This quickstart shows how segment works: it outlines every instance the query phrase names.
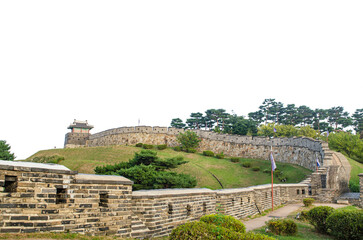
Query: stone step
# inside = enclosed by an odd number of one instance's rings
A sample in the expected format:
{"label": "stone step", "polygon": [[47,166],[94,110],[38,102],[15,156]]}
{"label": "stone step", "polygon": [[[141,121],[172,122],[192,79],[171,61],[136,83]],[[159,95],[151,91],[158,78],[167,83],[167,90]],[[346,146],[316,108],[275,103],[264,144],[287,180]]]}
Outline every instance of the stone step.
{"label": "stone step", "polygon": [[337,204],[342,204],[349,205],[349,200],[345,199],[338,199],[337,202]]}

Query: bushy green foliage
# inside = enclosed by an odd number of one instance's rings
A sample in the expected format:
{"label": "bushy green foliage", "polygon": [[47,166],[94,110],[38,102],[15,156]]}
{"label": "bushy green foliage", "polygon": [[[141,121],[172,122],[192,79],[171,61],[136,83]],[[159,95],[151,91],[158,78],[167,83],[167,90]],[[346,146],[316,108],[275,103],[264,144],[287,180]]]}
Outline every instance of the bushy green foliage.
{"label": "bushy green foliage", "polygon": [[296,223],[292,220],[286,219],[273,219],[269,221],[268,220],[267,225],[269,230],[273,233],[279,235],[295,235],[297,232],[298,231]]}
{"label": "bushy green foliage", "polygon": [[223,152],[220,153],[215,155],[217,159],[224,159],[224,157],[225,157]]}
{"label": "bushy green foliage", "polygon": [[183,133],[179,133],[177,136],[177,140],[179,143],[182,149],[186,149],[193,148],[195,149],[199,147],[200,139],[196,133],[192,131],[186,131]]}
{"label": "bushy green foliage", "polygon": [[205,151],[203,151],[203,155],[206,156],[213,157],[214,156],[214,152],[207,150]]}
{"label": "bushy green foliage", "polygon": [[265,169],[264,168],[263,173],[271,173],[271,169]]}
{"label": "bushy green foliage", "polygon": [[139,147],[143,147],[143,143],[138,143],[134,146]]}
{"label": "bushy green foliage", "polygon": [[158,150],[164,150],[168,147],[167,146],[166,144],[161,144],[163,145],[158,145],[156,146]]}
{"label": "bushy green foliage", "polygon": [[304,198],[303,201],[304,206],[307,207],[311,206],[315,201],[315,199],[311,198]]}
{"label": "bushy green foliage", "polygon": [[230,158],[231,162],[239,162],[240,160],[240,158],[236,157],[232,157]]}
{"label": "bushy green foliage", "polygon": [[351,192],[360,192],[360,186],[359,182],[357,183],[353,181],[350,180],[349,183],[349,188]]}
{"label": "bushy green foliage", "polygon": [[156,151],[146,150],[141,150],[140,152],[136,152],[133,159],[129,160],[129,162],[123,162],[113,165],[108,165],[101,167],[96,167],[95,170],[96,174],[115,175],[120,175],[130,179],[130,180],[134,181],[133,190],[145,189],[179,188],[191,188],[196,186],[197,182],[195,178],[185,174],[178,174],[174,172],[164,171],[170,169],[175,168],[180,165],[188,162],[181,157],[176,157],[165,159],[158,158]]}
{"label": "bushy green foliage", "polygon": [[10,151],[11,148],[9,144],[7,144],[5,140],[0,140],[0,160],[5,160],[12,161],[16,158],[13,152],[12,154]]}
{"label": "bushy green foliage", "polygon": [[250,163],[252,162],[244,162],[243,161],[242,166],[246,168],[250,168],[252,164]]}
{"label": "bushy green foliage", "polygon": [[193,148],[189,148],[185,150],[185,152],[190,153],[196,153],[197,150]]}
{"label": "bushy green foliage", "polygon": [[255,171],[260,171],[260,167],[256,166],[257,167],[252,167],[252,170]]}
{"label": "bushy green foliage", "polygon": [[274,174],[277,178],[278,179],[282,182],[286,182],[287,180],[287,178],[283,172],[284,171],[282,171],[279,169],[275,169]]}
{"label": "bushy green foliage", "polygon": [[[319,132],[310,127],[311,126],[296,127],[292,125],[278,125],[273,123],[269,123],[266,125],[261,125],[258,129],[258,134],[259,136],[263,136],[272,137],[272,136],[279,137],[293,137],[295,136],[300,137],[302,136],[314,138],[318,137],[320,135]],[[276,130],[276,132],[274,132],[274,127]]]}
{"label": "bushy green foliage", "polygon": [[259,234],[255,234],[250,232],[248,233],[243,233],[235,232],[226,228],[214,225],[215,224],[208,224],[204,222],[200,221],[196,221],[194,222],[189,222],[174,228],[169,237],[170,240],[213,240],[217,239],[242,240],[276,240],[273,238],[265,235]]}
{"label": "bushy green foliage", "polygon": [[327,227],[326,221],[329,215],[333,213],[334,211],[335,210],[331,207],[327,206],[319,206],[311,209],[308,213],[308,217],[310,224],[312,224],[318,232],[323,233],[327,233],[328,228]]}
{"label": "bushy green foliage", "polygon": [[35,157],[31,159],[32,162],[43,163],[52,163],[57,164],[61,161],[65,159],[64,157],[57,155],[54,155],[50,156],[45,156]]}
{"label": "bushy green foliage", "polygon": [[147,149],[152,149],[155,147],[152,145],[148,144],[144,144],[143,143],[142,148]]}
{"label": "bushy green foliage", "polygon": [[176,151],[180,152],[182,150],[180,146],[175,146],[173,149]]}
{"label": "bushy green foliage", "polygon": [[308,210],[304,210],[300,212],[300,220],[304,220],[302,221],[308,220],[309,216],[308,218]]}
{"label": "bushy green foliage", "polygon": [[360,138],[358,134],[356,135],[350,133],[344,132],[339,132],[335,133],[331,133],[329,136],[329,148],[340,152],[355,160],[356,160],[361,163],[363,163],[363,140],[361,139]]}
{"label": "bushy green foliage", "polygon": [[347,239],[354,240],[358,240],[363,238],[363,210],[359,209],[360,210],[342,210],[336,211],[329,216],[326,221],[327,226],[330,230],[330,234],[339,239],[343,240]]}
{"label": "bushy green foliage", "polygon": [[240,221],[231,216],[224,215],[220,214],[210,214],[212,215],[207,215],[200,218],[200,221],[229,229],[230,230],[241,233],[245,233],[246,231],[246,229],[243,223]]}

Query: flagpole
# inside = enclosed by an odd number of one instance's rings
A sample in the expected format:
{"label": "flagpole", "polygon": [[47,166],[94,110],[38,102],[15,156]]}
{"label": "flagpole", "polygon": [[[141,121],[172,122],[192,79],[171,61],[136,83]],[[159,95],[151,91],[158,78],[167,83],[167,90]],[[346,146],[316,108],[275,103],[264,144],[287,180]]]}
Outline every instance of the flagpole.
{"label": "flagpole", "polygon": [[[273,167],[271,163],[271,191],[272,207],[272,211],[274,210],[274,206],[273,195]],[[272,157],[273,148],[272,145],[272,139],[271,141],[271,153],[270,153]]]}

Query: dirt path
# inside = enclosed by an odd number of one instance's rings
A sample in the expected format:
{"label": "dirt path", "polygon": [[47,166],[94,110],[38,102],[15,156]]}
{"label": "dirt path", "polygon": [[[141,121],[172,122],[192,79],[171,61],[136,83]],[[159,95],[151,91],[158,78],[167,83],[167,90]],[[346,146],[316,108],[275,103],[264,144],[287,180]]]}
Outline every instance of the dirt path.
{"label": "dirt path", "polygon": [[[245,224],[247,232],[261,227],[264,226],[266,221],[268,221],[273,218],[285,218],[291,213],[298,210],[300,208],[304,206],[301,202],[297,204],[290,204],[276,210],[264,216],[257,218],[249,220],[241,221]],[[330,206],[334,208],[337,208],[346,207],[347,205],[338,204],[326,203],[315,203],[314,206]]]}

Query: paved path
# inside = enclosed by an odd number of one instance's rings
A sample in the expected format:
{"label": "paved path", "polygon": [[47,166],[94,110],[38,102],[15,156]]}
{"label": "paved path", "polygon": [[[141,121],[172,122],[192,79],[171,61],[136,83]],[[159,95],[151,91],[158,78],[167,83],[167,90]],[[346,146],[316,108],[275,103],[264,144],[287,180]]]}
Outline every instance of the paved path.
{"label": "paved path", "polygon": [[[276,210],[275,210],[264,216],[249,220],[242,221],[246,227],[246,231],[250,231],[261,227],[265,225],[265,222],[273,218],[284,218],[288,216],[291,213],[299,209],[299,208],[305,206],[301,203],[297,203],[299,204],[290,204]],[[315,203],[314,206],[330,206],[334,208],[337,208],[346,207],[347,205],[338,204],[326,203]]]}

